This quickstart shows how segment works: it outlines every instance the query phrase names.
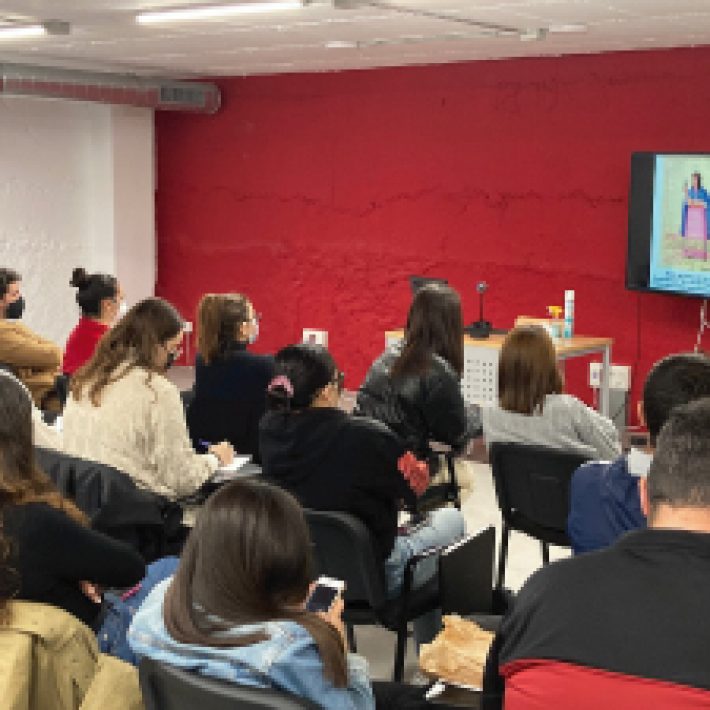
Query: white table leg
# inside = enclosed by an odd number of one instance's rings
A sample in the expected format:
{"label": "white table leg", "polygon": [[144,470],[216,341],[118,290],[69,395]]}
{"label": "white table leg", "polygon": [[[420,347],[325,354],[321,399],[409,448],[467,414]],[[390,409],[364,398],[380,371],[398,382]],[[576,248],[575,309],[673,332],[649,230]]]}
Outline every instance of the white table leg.
{"label": "white table leg", "polygon": [[603,350],[600,390],[600,413],[608,417],[610,414],[610,383],[611,351],[611,345],[606,345]]}

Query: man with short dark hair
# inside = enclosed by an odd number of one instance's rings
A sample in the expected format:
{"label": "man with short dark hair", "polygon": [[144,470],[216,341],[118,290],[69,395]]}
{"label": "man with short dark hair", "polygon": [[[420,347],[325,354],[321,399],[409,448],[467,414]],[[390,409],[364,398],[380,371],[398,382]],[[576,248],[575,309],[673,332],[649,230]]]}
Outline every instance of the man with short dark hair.
{"label": "man with short dark hair", "polygon": [[570,512],[568,520],[568,535],[575,553],[587,552],[607,547],[625,532],[646,526],[646,519],[643,513],[639,496],[639,482],[646,476],[653,457],[657,436],[674,407],[710,395],[710,359],[700,354],[676,354],[665,357],[653,366],[645,382],[642,401],[638,405],[639,420],[648,427],[649,445],[643,449],[634,449],[612,462],[595,461],[582,465],[573,475],[570,493]]}
{"label": "man with short dark hair", "polygon": [[648,477],[639,479],[641,506],[648,519],[648,528],[628,533],[607,549],[556,562],[535,572],[524,586],[501,627],[488,663],[505,679],[505,710],[630,708],[688,710],[710,707],[710,616],[707,612],[710,576],[710,397],[674,409],[657,440],[657,447]]}
{"label": "man with short dark hair", "polygon": [[55,385],[55,381],[61,365],[61,351],[54,343],[41,337],[19,322],[24,309],[24,300],[21,294],[21,277],[15,270],[0,267],[0,366],[14,373],[29,389],[36,405],[40,407],[56,408],[56,403],[48,401],[48,397]]}

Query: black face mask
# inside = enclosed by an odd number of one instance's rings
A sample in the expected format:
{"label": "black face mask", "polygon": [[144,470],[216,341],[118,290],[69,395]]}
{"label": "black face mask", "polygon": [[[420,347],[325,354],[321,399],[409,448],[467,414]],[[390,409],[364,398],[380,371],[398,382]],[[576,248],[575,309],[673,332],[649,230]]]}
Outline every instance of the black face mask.
{"label": "black face mask", "polygon": [[167,356],[165,368],[166,371],[171,368],[178,356],[178,354],[172,351],[168,351]]}
{"label": "black face mask", "polygon": [[24,297],[20,296],[17,300],[7,306],[5,316],[8,319],[20,319],[24,311],[25,305]]}

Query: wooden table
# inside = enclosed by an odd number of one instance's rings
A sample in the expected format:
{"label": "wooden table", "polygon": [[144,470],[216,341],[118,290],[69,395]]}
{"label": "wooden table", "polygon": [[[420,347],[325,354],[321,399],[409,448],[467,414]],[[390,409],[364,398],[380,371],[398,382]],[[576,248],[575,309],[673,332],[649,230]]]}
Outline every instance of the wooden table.
{"label": "wooden table", "polygon": [[[493,333],[488,339],[475,339],[464,335],[464,372],[462,380],[462,389],[465,401],[478,405],[496,402],[498,398],[497,374],[499,355],[505,336]],[[599,410],[603,414],[609,417],[609,391],[611,354],[613,339],[605,337],[574,336],[568,339],[563,338],[553,339],[558,359],[563,361],[569,359],[599,353],[602,357]],[[394,330],[385,332],[385,342],[388,346],[403,339],[403,330]]]}

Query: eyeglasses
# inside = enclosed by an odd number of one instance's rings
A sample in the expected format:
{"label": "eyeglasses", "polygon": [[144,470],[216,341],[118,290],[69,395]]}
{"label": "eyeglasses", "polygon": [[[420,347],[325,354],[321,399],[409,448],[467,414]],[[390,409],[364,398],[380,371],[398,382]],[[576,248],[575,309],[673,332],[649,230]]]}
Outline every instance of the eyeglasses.
{"label": "eyeglasses", "polygon": [[345,372],[338,370],[331,381],[332,383],[337,385],[338,392],[342,392],[344,387]]}

